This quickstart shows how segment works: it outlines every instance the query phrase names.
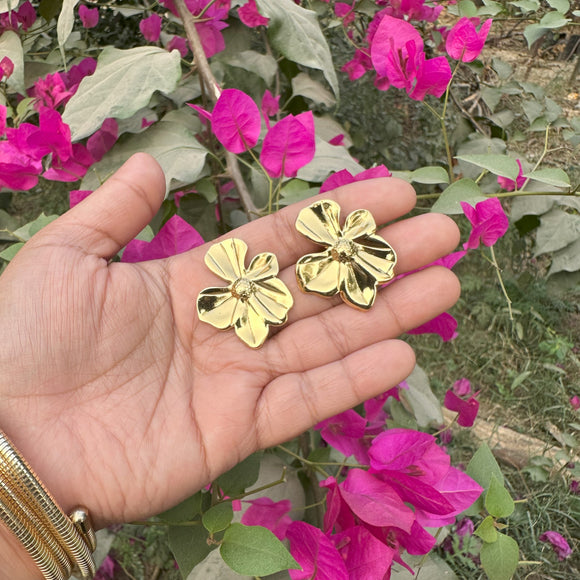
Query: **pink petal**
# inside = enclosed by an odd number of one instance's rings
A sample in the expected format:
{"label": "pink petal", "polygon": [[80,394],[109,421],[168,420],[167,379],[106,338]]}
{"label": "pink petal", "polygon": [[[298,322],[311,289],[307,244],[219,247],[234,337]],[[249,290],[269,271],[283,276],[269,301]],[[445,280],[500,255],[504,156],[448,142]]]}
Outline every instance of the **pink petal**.
{"label": "pink petal", "polygon": [[540,535],[539,540],[543,542],[549,542],[552,546],[557,555],[559,560],[561,561],[571,556],[572,554],[572,550],[569,545],[566,539],[562,535],[557,532],[553,531],[547,531]]}
{"label": "pink petal", "polygon": [[98,25],[99,17],[99,12],[98,8],[91,9],[84,4],[80,6],[78,11],[80,19],[84,28],[88,29],[93,28]]}
{"label": "pink petal", "polygon": [[250,500],[251,505],[242,516],[241,523],[245,525],[254,526],[258,525],[265,527],[274,533],[278,539],[283,540],[286,536],[287,529],[292,522],[292,520],[288,514],[292,507],[290,500],[284,500],[276,502],[266,496],[255,500]]}
{"label": "pink petal", "polygon": [[185,38],[175,35],[171,39],[166,46],[166,49],[170,52],[173,50],[178,50],[182,58],[185,58],[189,51],[189,47]]}
{"label": "pink petal", "polygon": [[372,468],[377,471],[382,470],[402,470],[415,463],[422,458],[431,446],[436,445],[436,440],[432,435],[418,431],[407,429],[396,428],[388,430],[378,436],[373,441],[369,453]]}
{"label": "pink petal", "polygon": [[241,153],[254,147],[259,139],[261,127],[261,119],[258,107],[251,97],[237,89],[224,89],[221,94],[213,109],[212,116],[212,129],[216,137],[227,150],[236,153]]}
{"label": "pink petal", "polygon": [[574,395],[576,396],[571,397],[569,402],[574,410],[576,411],[580,409],[580,398],[578,395]]}
{"label": "pink petal", "polygon": [[469,18],[462,17],[449,32],[446,41],[446,48],[447,52],[451,58],[465,62],[471,62],[477,58],[482,50],[493,20],[489,19],[483,24],[478,32]]}
{"label": "pink petal", "polygon": [[349,471],[346,480],[339,484],[340,492],[344,500],[358,517],[363,521],[371,525],[380,527],[387,526],[395,526],[410,532],[414,517],[413,511],[405,505],[395,490],[388,484],[378,479],[366,471],[352,467]]}
{"label": "pink petal", "polygon": [[159,39],[161,31],[162,19],[158,14],[154,13],[149,16],[149,17],[142,20],[139,24],[139,28],[142,34],[148,42],[157,42]]}
{"label": "pink petal", "polygon": [[83,200],[93,192],[90,190],[71,190],[69,194],[69,204],[70,208],[72,208]]}
{"label": "pink petal", "polygon": [[36,12],[30,1],[25,1],[20,7],[17,11],[17,17],[24,31],[26,31],[33,25],[37,18]]}
{"label": "pink petal", "polygon": [[347,411],[323,421],[315,426],[314,429],[319,429],[321,433],[321,437],[331,446],[338,450],[347,457],[354,455],[359,462],[366,462],[367,458],[366,448],[362,440],[365,433],[366,420],[353,410],[347,410]]}
{"label": "pink petal", "polygon": [[163,226],[151,242],[139,240],[132,240],[126,247],[123,253],[121,262],[137,262],[164,258],[182,253],[205,243],[199,233],[189,224],[184,220],[175,214]]}
{"label": "pink petal", "polygon": [[0,141],[0,188],[4,187],[9,189],[26,191],[36,186],[38,182],[38,178],[43,168],[40,159],[34,159],[24,154],[19,148],[9,141]]}
{"label": "pink petal", "polygon": [[238,14],[240,19],[243,24],[251,28],[263,25],[263,26],[267,26],[269,22],[269,18],[265,17],[259,13],[255,0],[249,0],[246,4],[238,8]]}
{"label": "pink petal", "polygon": [[436,539],[430,534],[415,520],[409,534],[400,529],[394,530],[398,542],[410,555],[421,555],[429,553],[436,543]]}
{"label": "pink petal", "polygon": [[72,145],[72,155],[65,161],[53,156],[51,168],[42,175],[45,179],[64,182],[73,182],[83,178],[88,169],[95,161],[85,146],[80,143],[76,143]]}
{"label": "pink petal", "polygon": [[280,95],[274,97],[270,91],[266,90],[262,98],[262,102],[261,104],[262,108],[262,112],[265,117],[272,117],[279,113],[280,108],[279,103],[280,99]]}
{"label": "pink petal", "polygon": [[0,80],[4,78],[8,79],[12,75],[14,68],[14,63],[7,55],[0,60]]}
{"label": "pink petal", "polygon": [[321,186],[320,193],[332,190],[343,185],[356,182],[383,177],[389,177],[392,175],[385,165],[380,165],[358,173],[354,176],[346,169],[336,172],[326,179]]}
{"label": "pink petal", "polygon": [[6,128],[7,110],[6,106],[2,105],[0,105],[0,137],[4,135]]}
{"label": "pink petal", "polygon": [[421,54],[417,75],[417,81],[415,86],[409,94],[410,98],[417,100],[423,100],[427,94],[432,95],[438,98],[444,94],[451,80],[452,74],[450,66],[446,58],[442,56],[427,60]]}
{"label": "pink petal", "polygon": [[318,580],[349,580],[349,576],[344,562],[340,554],[330,539],[319,529],[304,522],[294,522],[288,527],[287,536],[290,542],[290,552],[303,570],[288,570],[291,580],[310,580],[314,578]]}
{"label": "pink petal", "polygon": [[326,511],[324,515],[324,532],[329,535],[334,529],[341,531],[349,528],[355,525],[354,516],[350,508],[343,499],[340,489],[335,478],[331,476],[325,480],[320,482],[319,486],[327,489],[326,502]]}
{"label": "pink petal", "polygon": [[476,204],[475,209],[465,202],[461,202],[461,206],[466,216],[471,223],[473,227],[469,240],[464,245],[464,249],[473,249],[479,247],[480,242],[489,247],[493,245],[506,233],[509,226],[509,221],[498,198],[489,198]]}
{"label": "pink petal", "polygon": [[455,382],[452,387],[453,391],[456,395],[461,397],[470,395],[472,392],[470,381],[466,378],[462,378]]}
{"label": "pink petal", "polygon": [[104,121],[100,129],[95,132],[87,141],[87,148],[96,162],[100,161],[103,157],[114,145],[118,137],[118,125],[116,119],[110,118]]}
{"label": "pink petal", "polygon": [[392,563],[395,550],[379,540],[369,531],[362,526],[356,526],[332,536],[335,545],[338,549],[346,566],[350,580],[373,580],[382,579],[389,571]]}
{"label": "pink petal", "polygon": [[444,405],[447,409],[459,413],[457,422],[460,426],[467,427],[471,427],[473,424],[477,415],[479,407],[479,403],[473,396],[468,400],[461,399],[450,388],[445,395]]}
{"label": "pink petal", "polygon": [[447,313],[442,313],[442,314],[428,322],[407,332],[409,334],[425,334],[427,333],[438,334],[444,342],[446,342],[454,339],[457,335],[456,329],[458,324],[456,319],[451,315]]}
{"label": "pink petal", "polygon": [[271,177],[279,177],[283,175],[289,177],[295,177],[299,169],[308,163],[313,159],[315,152],[314,123],[312,111],[308,111],[295,116],[290,114],[270,128],[264,140],[260,157],[261,163]]}
{"label": "pink petal", "polygon": [[211,122],[212,118],[212,113],[211,113],[199,105],[186,103],[198,113],[203,124],[205,120],[207,120]]}

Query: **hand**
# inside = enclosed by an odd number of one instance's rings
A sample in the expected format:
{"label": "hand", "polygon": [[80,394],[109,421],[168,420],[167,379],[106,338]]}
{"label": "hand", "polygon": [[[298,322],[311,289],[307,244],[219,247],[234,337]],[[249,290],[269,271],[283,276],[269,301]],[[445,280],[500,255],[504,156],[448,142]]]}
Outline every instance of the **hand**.
{"label": "hand", "polygon": [[[254,352],[241,342],[232,330],[219,331],[197,319],[195,299],[202,288],[223,284],[203,264],[208,244],[172,258],[135,264],[107,262],[151,220],[163,200],[164,178],[158,165],[143,153],[132,158],[96,192],[33,237],[0,276],[0,319],[2,323],[2,345],[0,351],[0,424],[65,510],[77,504],[87,505],[98,526],[152,516],[187,497],[254,451],[288,440],[325,418],[352,407],[400,382],[411,372],[415,360],[410,346],[395,337],[438,315],[455,303],[460,290],[455,276],[444,268],[432,268],[410,275],[381,290],[370,312],[359,312],[336,300],[300,293],[292,267],[300,256],[319,249],[293,229],[296,216],[308,200],[230,232],[249,245],[248,259],[265,250],[277,254],[281,277],[296,300],[287,325],[269,338],[263,348]],[[416,269],[452,251],[458,242],[458,231],[452,220],[440,214],[428,214],[391,224],[379,232],[398,253],[397,274]],[[410,185],[397,179],[381,179],[348,185],[325,195],[341,204],[343,216],[357,208],[369,209],[379,224],[399,218],[412,208],[416,197]]]}

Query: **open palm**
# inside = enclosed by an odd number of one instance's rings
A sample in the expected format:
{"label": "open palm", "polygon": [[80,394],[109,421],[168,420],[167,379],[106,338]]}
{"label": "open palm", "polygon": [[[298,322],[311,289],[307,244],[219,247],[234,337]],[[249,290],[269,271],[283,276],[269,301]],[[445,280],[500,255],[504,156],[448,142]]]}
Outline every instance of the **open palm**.
{"label": "open palm", "polygon": [[[301,294],[296,282],[293,266],[301,256],[318,248],[294,231],[295,218],[307,201],[241,227],[233,233],[249,245],[248,259],[266,250],[277,254],[281,277],[295,297],[288,324],[271,335],[261,350],[251,350],[230,331],[219,331],[197,319],[195,298],[204,287],[224,285],[203,263],[209,244],[171,258],[135,264],[111,263],[107,261],[148,223],[161,204],[165,181],[157,164],[146,155],[137,155],[93,195],[34,236],[0,277],[0,318],[4,325],[0,353],[0,424],[65,509],[80,502],[88,507],[99,525],[149,516],[167,508],[191,494],[255,450],[287,440],[321,420],[380,393],[407,377],[415,362],[412,350],[396,336],[438,315],[456,301],[459,289],[455,276],[443,268],[430,268],[399,280],[382,290],[370,312],[359,312],[336,300]],[[454,223],[443,215],[429,214],[392,224],[379,232],[398,252],[397,273],[414,270],[453,250],[459,237]],[[388,223],[411,210],[415,200],[411,186],[396,179],[380,179],[347,186],[325,195],[341,204],[343,215],[360,207],[370,210],[378,223]]]}

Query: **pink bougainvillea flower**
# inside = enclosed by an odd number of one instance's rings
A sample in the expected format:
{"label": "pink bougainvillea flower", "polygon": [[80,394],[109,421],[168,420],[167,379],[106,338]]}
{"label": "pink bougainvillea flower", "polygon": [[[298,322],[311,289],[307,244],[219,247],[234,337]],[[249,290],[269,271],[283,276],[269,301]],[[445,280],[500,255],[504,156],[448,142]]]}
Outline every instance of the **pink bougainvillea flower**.
{"label": "pink bougainvillea flower", "polygon": [[95,72],[97,64],[96,58],[86,57],[77,64],[72,66],[66,73],[60,73],[61,78],[65,84],[66,88],[72,95],[76,92],[80,83],[86,76],[90,76]]}
{"label": "pink bougainvillea flower", "polygon": [[580,409],[580,398],[578,395],[574,395],[576,396],[571,397],[569,402],[574,410],[577,411]]}
{"label": "pink bougainvillea flower", "polygon": [[301,567],[301,570],[289,570],[290,580],[309,580],[313,578],[317,580],[349,580],[349,575],[344,560],[332,541],[319,529],[307,523],[295,521],[288,527],[287,536],[290,543],[290,552]]}
{"label": "pink bougainvillea flower", "polygon": [[354,21],[355,18],[354,7],[356,3],[356,0],[350,4],[343,2],[336,2],[334,9],[335,16],[343,20],[343,26],[347,26]]}
{"label": "pink bougainvillea flower", "polygon": [[271,127],[264,140],[260,156],[260,160],[270,177],[295,177],[299,169],[307,164],[313,159],[315,152],[315,135],[313,115],[311,111],[307,111],[296,116],[290,114]]}
{"label": "pink bougainvillea flower", "polygon": [[95,162],[100,161],[103,157],[114,145],[118,137],[118,124],[115,119],[109,118],[104,121],[100,129],[95,132],[87,141],[87,149],[92,156]]}
{"label": "pink bougainvillea flower", "polygon": [[492,24],[491,18],[484,22],[479,31],[477,31],[475,25],[469,18],[463,17],[452,28],[447,35],[446,44],[446,50],[451,58],[465,62],[472,62],[480,55]]}
{"label": "pink bougainvillea flower", "polygon": [[115,576],[116,561],[108,554],[97,571],[94,580],[113,580]]}
{"label": "pink bougainvillea flower", "polygon": [[255,500],[249,500],[250,506],[243,515],[241,519],[242,524],[250,526],[263,526],[270,530],[278,539],[283,540],[292,521],[288,513],[292,508],[290,500],[284,500],[276,502],[266,496]]}
{"label": "pink bougainvillea flower", "polygon": [[375,537],[369,530],[362,526],[354,526],[331,537],[341,556],[346,566],[350,579],[368,580],[383,579],[390,572],[395,550]]}
{"label": "pink bougainvillea flower", "polygon": [[490,198],[476,204],[475,208],[465,202],[461,202],[461,206],[466,216],[472,225],[472,231],[468,240],[464,245],[464,249],[474,249],[479,247],[480,242],[489,247],[493,245],[506,233],[509,226],[509,221],[498,198]]}
{"label": "pink bougainvillea flower", "polygon": [[21,149],[9,141],[0,141],[0,189],[5,188],[16,190],[26,191],[36,186],[38,182],[38,178],[43,168],[40,159],[32,158],[23,153]]}
{"label": "pink bougainvillea flower", "polygon": [[328,143],[334,146],[345,146],[345,142],[344,141],[345,136],[342,132],[329,140]]}
{"label": "pink bougainvillea flower", "polygon": [[516,159],[516,164],[517,162],[519,168],[519,172],[517,177],[515,181],[506,177],[500,176],[497,177],[497,181],[500,187],[507,191],[514,191],[516,188],[519,189],[526,183],[527,178],[523,176],[523,171],[520,159]]}
{"label": "pink bougainvillea flower", "polygon": [[467,400],[460,397],[451,389],[446,391],[444,402],[445,408],[458,413],[457,423],[463,427],[471,427],[473,424],[478,413],[479,407],[479,403],[475,397],[471,397]]}
{"label": "pink bougainvillea flower", "polygon": [[452,73],[448,62],[446,58],[441,56],[426,60],[424,53],[419,53],[417,61],[417,73],[415,86],[412,91],[408,93],[410,98],[416,100],[424,100],[425,96],[429,94],[439,98],[444,94],[451,80]]}
{"label": "pink bougainvillea flower", "polygon": [[201,245],[205,242],[199,233],[189,224],[184,220],[175,214],[163,226],[151,242],[133,239],[126,247],[121,258],[121,262],[137,262],[164,258],[179,254]]}
{"label": "pink bougainvillea flower", "polygon": [[234,153],[241,153],[254,147],[259,139],[261,127],[261,119],[259,110],[252,98],[242,91],[237,89],[224,89],[214,107],[211,118],[212,130],[216,137],[227,150]]}
{"label": "pink bougainvillea flower", "polygon": [[82,201],[93,192],[90,190],[71,190],[69,194],[69,207],[72,208]]}
{"label": "pink bougainvillea flower", "polygon": [[71,157],[72,153],[71,133],[68,125],[63,122],[60,113],[50,108],[42,107],[39,113],[39,127],[25,123],[21,124],[18,128],[10,132],[9,139],[19,144],[22,151],[34,158],[41,158],[49,154],[53,154],[53,160],[65,161]]}
{"label": "pink bougainvillea flower", "polygon": [[255,0],[247,0],[249,1],[238,9],[238,14],[240,19],[243,24],[251,28],[254,28],[260,26],[267,26],[269,22],[269,18],[265,17],[259,13]]}
{"label": "pink bougainvillea flower", "polygon": [[173,50],[178,50],[182,58],[186,57],[189,51],[189,47],[185,38],[181,37],[182,36],[174,35],[166,45],[166,49],[170,52]]}
{"label": "pink bougainvillea flower", "polygon": [[161,31],[162,19],[158,14],[154,13],[148,17],[142,20],[139,24],[139,28],[141,32],[145,39],[149,42],[157,42],[159,39]]}
{"label": "pink bougainvillea flower", "polygon": [[88,169],[95,161],[85,146],[80,143],[76,143],[72,145],[72,151],[71,156],[66,159],[60,159],[53,156],[51,167],[43,175],[44,178],[52,181],[73,182],[84,177]]}
{"label": "pink bougainvillea flower", "polygon": [[371,58],[365,49],[356,49],[353,58],[342,66],[341,70],[347,73],[351,81],[356,80],[364,75],[368,71],[373,69]]}
{"label": "pink bougainvillea flower", "polygon": [[14,63],[7,55],[0,60],[0,80],[4,79],[8,79],[12,74],[14,69]]}
{"label": "pink bougainvillea flower", "polygon": [[456,331],[458,324],[456,319],[448,313],[443,313],[430,321],[411,330],[407,331],[408,334],[416,335],[423,334],[438,334],[444,342],[450,341],[456,338],[458,334]]}
{"label": "pink bougainvillea flower", "polygon": [[262,110],[262,114],[266,122],[267,127],[268,131],[270,128],[270,124],[269,117],[272,117],[278,114],[280,110],[279,102],[280,100],[280,95],[274,97],[270,91],[266,90],[262,98],[261,106]]}
{"label": "pink bougainvillea flower", "polygon": [[466,517],[458,522],[455,532],[459,537],[471,536],[474,531],[474,525],[473,521],[469,518]]}
{"label": "pink bougainvillea flower", "polygon": [[336,172],[328,177],[322,184],[320,190],[320,194],[350,183],[383,177],[390,177],[392,174],[383,164],[375,167],[365,170],[353,176],[348,170],[344,169]]}
{"label": "pink bougainvillea flower", "polygon": [[3,105],[0,105],[0,136],[1,138],[4,134],[6,129],[7,111],[7,107]]}
{"label": "pink bougainvillea flower", "polygon": [[99,12],[98,7],[92,9],[87,6],[83,4],[79,8],[78,12],[82,24],[84,28],[88,29],[96,27],[99,21]]}
{"label": "pink bougainvillea flower", "polygon": [[354,455],[359,463],[368,463],[368,457],[362,439],[365,434],[365,428],[367,421],[353,410],[348,410],[316,424],[314,429],[320,430],[321,437],[331,446],[339,451],[347,457]]}
{"label": "pink bougainvillea flower", "polygon": [[26,31],[33,25],[37,18],[36,12],[30,1],[25,1],[19,8],[16,12],[17,18],[20,23],[23,30]]}
{"label": "pink bougainvillea flower", "polygon": [[559,560],[561,561],[571,556],[572,550],[569,545],[566,539],[562,535],[557,532],[553,531],[547,531],[540,535],[539,540],[543,542],[549,542],[552,546],[557,555]]}
{"label": "pink bougainvillea flower", "polygon": [[454,382],[452,386],[453,391],[458,397],[463,397],[471,395],[472,391],[470,381],[466,378],[462,378]]}
{"label": "pink bougainvillea flower", "polygon": [[37,99],[35,106],[38,110],[42,107],[55,109],[61,105],[65,104],[72,97],[73,92],[68,90],[61,74],[57,73],[49,74],[44,77],[37,80],[32,88],[28,91],[30,96]]}

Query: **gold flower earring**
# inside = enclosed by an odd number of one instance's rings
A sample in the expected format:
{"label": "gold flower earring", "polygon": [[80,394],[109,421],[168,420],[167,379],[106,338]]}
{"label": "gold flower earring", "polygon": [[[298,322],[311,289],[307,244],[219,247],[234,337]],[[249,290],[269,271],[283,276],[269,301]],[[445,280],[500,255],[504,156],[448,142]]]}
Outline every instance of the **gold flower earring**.
{"label": "gold flower earring", "polygon": [[296,223],[296,229],[305,236],[316,243],[328,247],[324,252],[305,255],[297,262],[296,273],[298,284],[303,291],[329,297],[339,293],[345,303],[362,310],[369,310],[375,301],[377,285],[386,283],[393,278],[396,261],[395,251],[385,240],[376,235],[376,222],[368,210],[359,209],[348,215],[341,230],[340,226],[340,207],[336,202],[329,200],[321,200],[304,209],[299,213]]}
{"label": "gold flower earring", "polygon": [[276,256],[271,253],[258,254],[245,269],[247,246],[242,240],[232,238],[211,246],[205,257],[205,263],[213,273],[230,283],[227,287],[210,287],[201,291],[197,300],[197,309],[200,320],[222,330],[233,326],[238,337],[251,348],[258,348],[264,344],[269,332],[269,326],[283,325],[287,320],[288,312],[293,305],[293,298],[284,283],[276,277],[279,270]]}

